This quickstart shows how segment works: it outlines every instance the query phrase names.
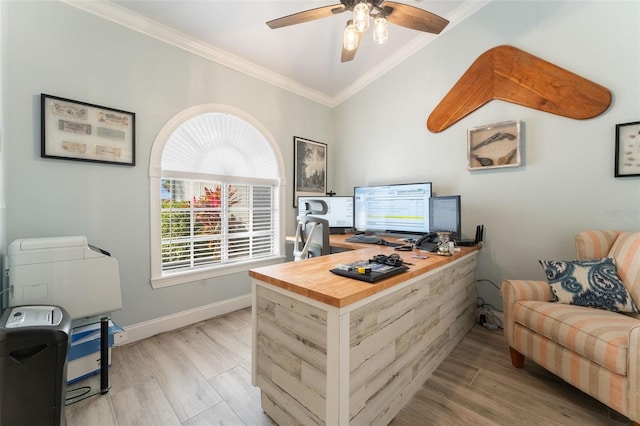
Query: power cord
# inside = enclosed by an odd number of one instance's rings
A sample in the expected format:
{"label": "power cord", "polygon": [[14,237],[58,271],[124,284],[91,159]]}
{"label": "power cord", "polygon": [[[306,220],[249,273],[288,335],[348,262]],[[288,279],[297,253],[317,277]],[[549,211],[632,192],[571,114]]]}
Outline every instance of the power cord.
{"label": "power cord", "polygon": [[491,280],[487,279],[478,279],[477,281],[478,283],[483,282],[488,282],[493,285],[496,289],[500,290],[500,287]]}
{"label": "power cord", "polygon": [[[67,389],[66,394],[66,398],[65,400],[67,406],[71,403],[88,398],[92,389],[91,386],[82,386],[75,389]],[[74,394],[76,395],[69,395]]]}
{"label": "power cord", "polygon": [[[491,331],[502,331],[504,327],[503,325],[502,312],[491,304],[487,303],[480,297],[477,298],[478,312],[478,320],[479,324]],[[487,282],[494,286],[495,288],[500,289],[494,282],[488,279],[478,279],[477,282]]]}
{"label": "power cord", "polygon": [[101,389],[94,389],[90,386],[85,385],[74,389],[67,389],[66,392],[65,405],[68,406],[75,403],[89,398],[95,396],[102,395],[110,390],[111,386],[105,389],[107,390]]}
{"label": "power cord", "polygon": [[396,267],[403,265],[404,261],[398,254],[394,253],[390,255],[379,254],[374,256],[369,262],[373,262],[387,265]]}

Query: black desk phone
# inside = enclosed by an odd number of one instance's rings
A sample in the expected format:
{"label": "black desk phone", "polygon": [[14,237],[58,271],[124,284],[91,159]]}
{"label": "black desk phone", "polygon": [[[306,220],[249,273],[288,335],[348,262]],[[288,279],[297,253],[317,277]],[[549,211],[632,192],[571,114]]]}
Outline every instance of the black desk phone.
{"label": "black desk phone", "polygon": [[[427,250],[431,249],[435,246],[440,242],[437,232],[431,232],[424,235],[415,242],[415,246],[419,248],[426,248]],[[474,240],[460,240],[452,238],[451,240],[454,241],[456,246],[473,246],[478,244],[483,241],[484,225],[478,225],[476,228],[476,234]]]}
{"label": "black desk phone", "polygon": [[424,235],[415,242],[416,247],[418,247],[424,244],[425,243],[439,243],[439,240],[438,235],[436,232],[432,232]]}
{"label": "black desk phone", "polygon": [[439,238],[437,233],[433,232],[424,235],[415,242],[415,247],[421,250],[431,252],[437,252],[439,245]]}

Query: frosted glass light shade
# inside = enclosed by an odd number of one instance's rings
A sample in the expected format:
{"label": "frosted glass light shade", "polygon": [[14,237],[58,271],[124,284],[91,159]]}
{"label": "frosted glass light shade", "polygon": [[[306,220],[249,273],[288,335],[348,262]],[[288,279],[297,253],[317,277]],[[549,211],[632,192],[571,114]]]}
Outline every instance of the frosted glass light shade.
{"label": "frosted glass light shade", "polygon": [[362,32],[369,28],[370,12],[370,7],[368,3],[364,2],[363,3],[359,3],[354,7],[353,14],[353,23],[355,27],[358,32]]}
{"label": "frosted glass light shade", "polygon": [[374,21],[373,35],[373,39],[376,44],[381,45],[387,42],[389,33],[388,28],[388,22],[386,18],[382,17],[377,17]]}
{"label": "frosted glass light shade", "polygon": [[354,24],[350,24],[346,26],[344,33],[344,48],[350,51],[354,50],[358,48],[359,40],[359,36]]}

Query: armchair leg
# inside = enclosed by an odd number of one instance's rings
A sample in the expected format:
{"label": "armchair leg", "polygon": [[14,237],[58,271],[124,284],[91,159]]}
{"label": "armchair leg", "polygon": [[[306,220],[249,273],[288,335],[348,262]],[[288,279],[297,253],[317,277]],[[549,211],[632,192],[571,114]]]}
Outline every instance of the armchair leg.
{"label": "armchair leg", "polygon": [[524,355],[520,353],[514,349],[510,347],[509,347],[512,365],[516,368],[523,368],[525,359]]}

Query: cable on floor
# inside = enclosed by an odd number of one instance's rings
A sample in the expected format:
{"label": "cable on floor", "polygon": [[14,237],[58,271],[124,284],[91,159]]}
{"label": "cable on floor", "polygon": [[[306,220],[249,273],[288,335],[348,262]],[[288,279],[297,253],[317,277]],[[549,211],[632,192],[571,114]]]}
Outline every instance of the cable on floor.
{"label": "cable on floor", "polygon": [[[487,303],[480,297],[477,298],[478,312],[478,320],[479,324],[491,331],[501,331],[504,329],[503,322],[503,313],[491,304]],[[488,282],[496,288],[500,290],[499,286],[489,279],[478,279],[477,282]]]}

